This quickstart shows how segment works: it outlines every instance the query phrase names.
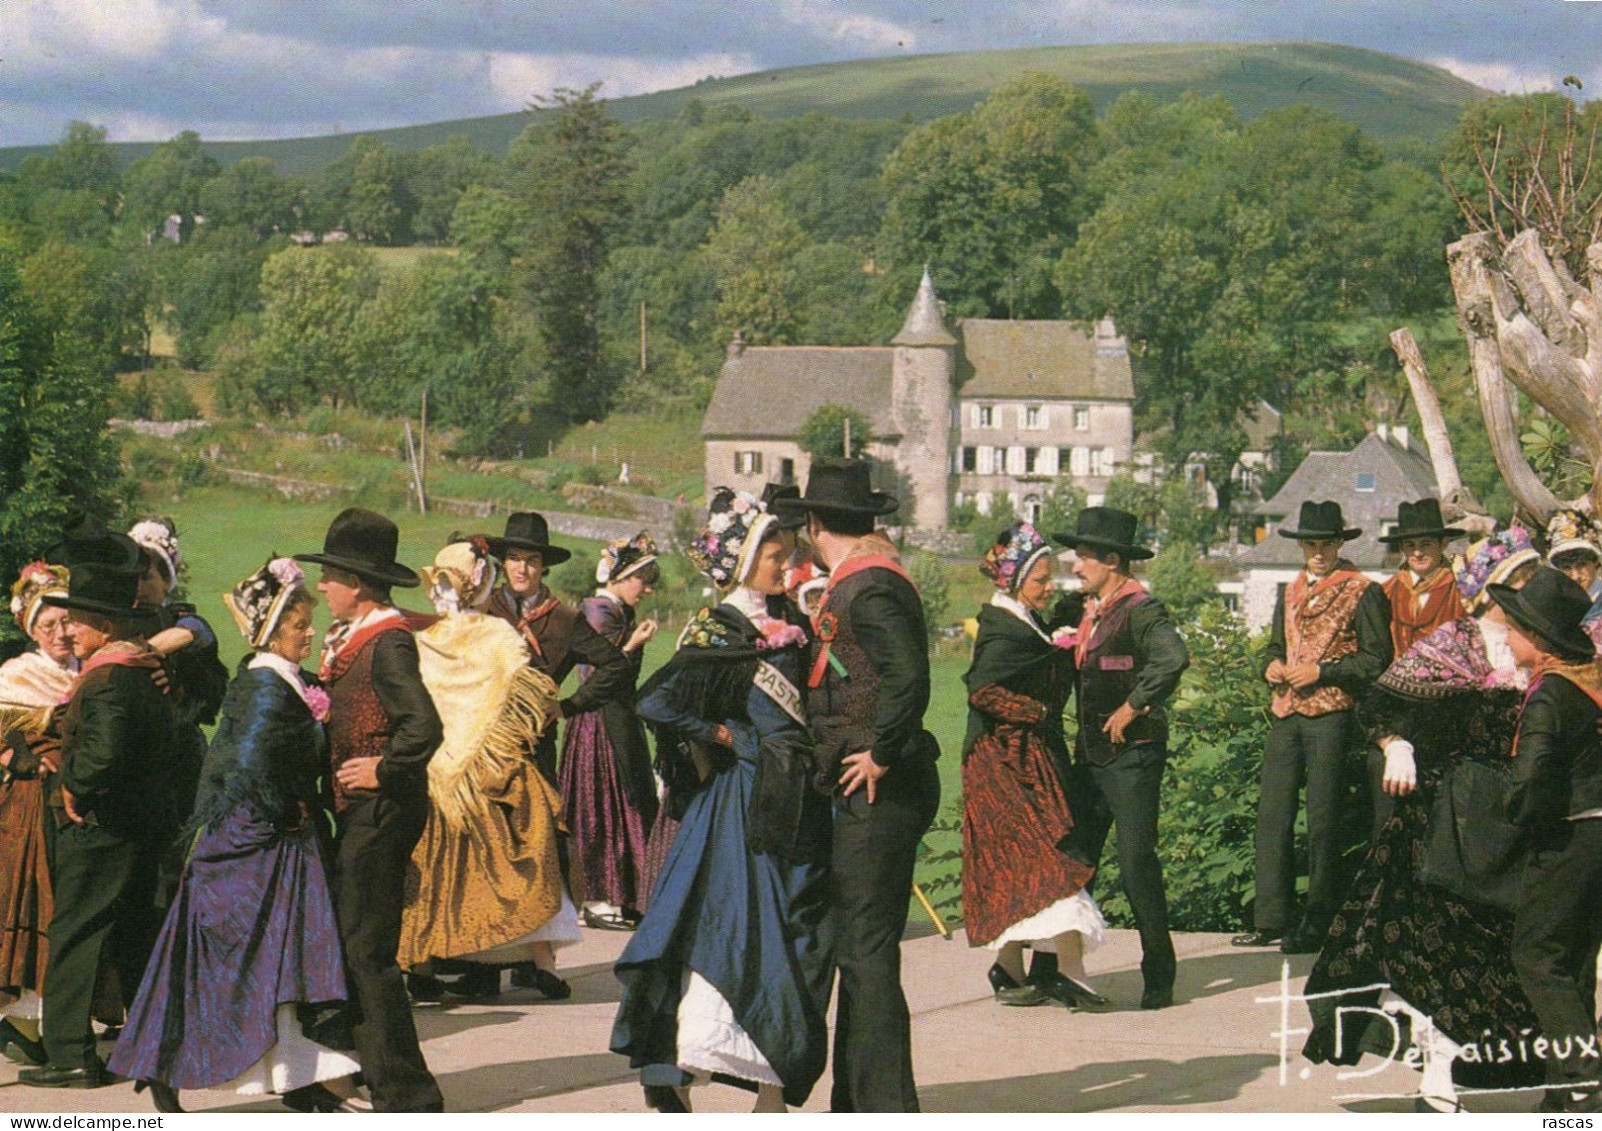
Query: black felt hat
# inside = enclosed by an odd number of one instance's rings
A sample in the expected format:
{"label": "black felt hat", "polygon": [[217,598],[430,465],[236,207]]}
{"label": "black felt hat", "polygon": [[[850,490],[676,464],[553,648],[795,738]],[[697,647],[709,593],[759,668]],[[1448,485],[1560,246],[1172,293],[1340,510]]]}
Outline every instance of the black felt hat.
{"label": "black felt hat", "polygon": [[1304,501],[1301,505],[1297,528],[1287,529],[1282,526],[1278,532],[1281,536],[1299,541],[1310,540],[1337,539],[1341,541],[1350,541],[1362,533],[1361,529],[1346,527],[1339,502],[1331,501]]}
{"label": "black felt hat", "polygon": [[294,560],[331,566],[385,587],[416,587],[419,583],[418,574],[395,561],[398,544],[398,529],[392,521],[379,513],[360,507],[350,507],[335,517],[327,532],[322,553],[296,555]]}
{"label": "black felt hat", "polygon": [[804,526],[806,522],[805,511],[796,506],[801,497],[800,488],[792,484],[781,485],[774,483],[767,483],[764,488],[761,500],[770,513],[774,515],[778,526],[782,529],[791,530]]}
{"label": "black felt hat", "polygon": [[540,552],[544,566],[549,567],[568,560],[571,556],[570,550],[550,544],[547,520],[537,512],[520,512],[511,514],[507,518],[504,535],[500,537],[491,536],[488,541],[491,554],[504,561],[507,550],[516,549]]}
{"label": "black felt hat", "polygon": [[1051,536],[1056,542],[1073,549],[1085,548],[1119,553],[1126,561],[1148,559],[1155,553],[1150,549],[1136,544],[1135,536],[1138,523],[1135,514],[1109,507],[1085,507],[1078,513],[1075,533],[1055,533]]}
{"label": "black felt hat", "polygon": [[1542,642],[1565,659],[1583,661],[1595,658],[1596,648],[1581,623],[1591,606],[1591,599],[1585,589],[1559,571],[1550,567],[1541,567],[1521,589],[1498,583],[1485,587],[1491,599],[1505,611],[1509,619],[1522,629],[1539,637]]}
{"label": "black felt hat", "polygon": [[48,605],[96,613],[120,621],[155,620],[159,614],[155,609],[137,606],[140,575],[117,564],[99,561],[81,561],[69,567],[68,593],[47,594],[42,600]]}
{"label": "black felt hat", "polygon": [[870,465],[867,460],[843,458],[823,458],[812,461],[804,494],[781,497],[775,501],[775,511],[782,521],[788,521],[786,515],[811,511],[849,515],[883,516],[898,510],[899,503],[891,494],[870,489]]}
{"label": "black felt hat", "polygon": [[90,562],[129,572],[137,576],[143,572],[143,550],[132,538],[109,529],[97,518],[79,515],[63,532],[63,538],[45,551],[44,558],[49,564],[64,565],[70,570]]}
{"label": "black felt hat", "polygon": [[1377,540],[1388,545],[1395,545],[1407,539],[1422,538],[1439,538],[1449,540],[1465,535],[1463,530],[1445,526],[1438,499],[1430,497],[1414,502],[1402,502],[1399,506],[1397,526],[1391,533],[1378,536]]}

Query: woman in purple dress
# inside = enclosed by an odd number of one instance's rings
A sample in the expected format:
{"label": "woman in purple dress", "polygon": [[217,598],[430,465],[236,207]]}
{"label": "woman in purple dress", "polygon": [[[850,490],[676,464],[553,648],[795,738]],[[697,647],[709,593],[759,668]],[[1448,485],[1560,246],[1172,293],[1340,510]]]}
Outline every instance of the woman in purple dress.
{"label": "woman in purple dress", "polygon": [[223,1088],[248,1096],[279,1094],[292,1108],[333,1110],[354,1095],[355,1060],[334,1048],[348,987],[324,861],[331,826],[321,786],[327,695],[299,666],[311,651],[314,598],[303,586],[303,573],[291,559],[276,558],[237,586],[226,600],[254,652],[243,661],[222,705],[220,723],[206,758],[190,833],[193,843],[171,908],[108,1068],[150,1086],[159,1110],[177,1110],[178,1089]]}
{"label": "woman in purple dress", "polygon": [[[659,579],[656,545],[644,531],[633,538],[612,542],[603,549],[596,573],[599,590],[581,604],[590,627],[621,649],[634,669],[626,692],[594,710],[573,716],[567,725],[558,782],[575,852],[581,861],[585,888],[584,922],[604,930],[632,928],[649,894],[645,887],[647,838],[657,813],[656,789],[645,732],[635,713],[635,689],[643,662],[644,646],[655,634],[658,625],[652,618],[636,624],[636,607]],[[588,678],[589,668],[580,668],[581,678]]]}

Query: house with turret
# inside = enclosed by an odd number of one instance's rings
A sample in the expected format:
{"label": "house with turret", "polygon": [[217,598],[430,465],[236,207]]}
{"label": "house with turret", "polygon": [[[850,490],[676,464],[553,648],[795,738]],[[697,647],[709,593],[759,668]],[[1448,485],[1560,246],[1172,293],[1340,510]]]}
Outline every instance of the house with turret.
{"label": "house with turret", "polygon": [[757,492],[768,482],[804,482],[810,459],[795,440],[805,422],[818,408],[832,403],[854,409],[870,421],[872,437],[865,453],[876,462],[876,487],[894,492],[904,503],[896,518],[920,529],[944,529],[953,504],[971,503],[986,514],[1005,496],[1019,515],[1034,519],[1047,495],[1062,481],[1074,483],[1098,503],[1113,473],[1132,458],[1134,388],[1127,345],[1106,318],[1092,328],[1065,321],[962,319],[949,326],[927,270],[901,329],[888,347],[747,346],[738,333],[732,341],[702,426],[707,490],[719,485]]}

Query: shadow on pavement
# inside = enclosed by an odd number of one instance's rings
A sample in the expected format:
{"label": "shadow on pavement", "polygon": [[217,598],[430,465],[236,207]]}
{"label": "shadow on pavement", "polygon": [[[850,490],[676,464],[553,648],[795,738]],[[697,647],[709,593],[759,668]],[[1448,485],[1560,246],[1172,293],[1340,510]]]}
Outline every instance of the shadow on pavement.
{"label": "shadow on pavement", "polygon": [[1183,1107],[1224,1102],[1239,1095],[1246,1085],[1256,1082],[1264,1070],[1278,1063],[1275,1057],[1260,1053],[1175,1061],[1143,1059],[1086,1065],[1066,1072],[928,1086],[918,1089],[923,1110],[934,1112],[1098,1111],[1139,1106]]}
{"label": "shadow on pavement", "polygon": [[[439,1076],[439,1083],[449,1111],[497,1111],[526,1101],[633,1080],[636,1076],[624,1057],[603,1053],[487,1065]],[[472,1096],[472,1107],[464,1107],[461,1101]]]}

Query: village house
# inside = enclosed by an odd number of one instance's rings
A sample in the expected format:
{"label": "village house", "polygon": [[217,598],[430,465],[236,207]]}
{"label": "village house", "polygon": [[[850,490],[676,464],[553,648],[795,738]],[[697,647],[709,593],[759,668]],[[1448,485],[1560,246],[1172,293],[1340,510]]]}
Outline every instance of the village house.
{"label": "village house", "polygon": [[1293,524],[1303,502],[1331,500],[1340,504],[1347,525],[1363,532],[1344,547],[1344,557],[1370,578],[1381,582],[1396,568],[1377,538],[1394,528],[1399,503],[1440,496],[1429,454],[1404,427],[1381,425],[1347,452],[1311,452],[1273,497],[1250,508],[1266,522],[1263,538],[1238,559],[1243,581],[1220,589],[1238,592],[1238,611],[1253,632],[1269,625],[1278,594],[1304,565],[1298,544],[1277,534],[1287,517]]}
{"label": "village house", "polygon": [[945,529],[952,504],[972,503],[985,514],[1004,496],[1022,517],[1035,519],[1047,495],[1064,479],[1086,491],[1092,503],[1099,503],[1114,472],[1132,459],[1134,387],[1127,344],[1107,318],[1090,329],[1066,321],[961,319],[950,330],[927,271],[905,321],[889,347],[751,347],[735,334],[703,423],[706,485],[759,492],[766,482],[803,482],[810,460],[795,439],[810,415],[829,403],[854,409],[870,421],[872,437],[865,453],[877,464],[878,487],[895,491],[904,503],[898,518],[920,529]]}

